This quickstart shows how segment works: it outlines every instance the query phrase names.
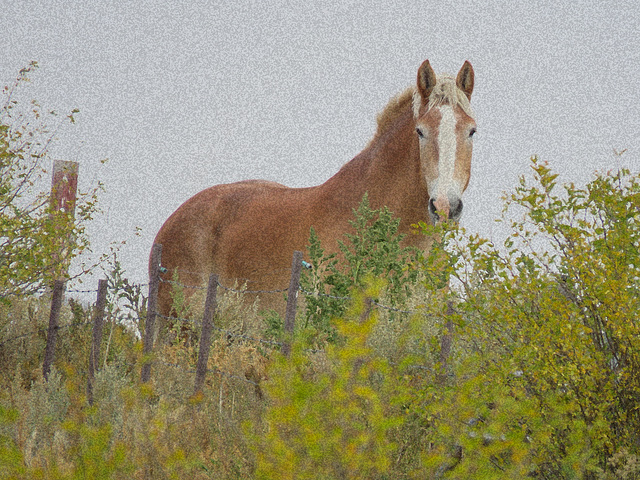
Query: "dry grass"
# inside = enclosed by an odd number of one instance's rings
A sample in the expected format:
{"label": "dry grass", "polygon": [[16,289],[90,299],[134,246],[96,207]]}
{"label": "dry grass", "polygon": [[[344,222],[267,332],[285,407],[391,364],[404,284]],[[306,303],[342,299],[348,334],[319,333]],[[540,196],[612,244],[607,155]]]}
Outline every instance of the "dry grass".
{"label": "dry grass", "polygon": [[[11,478],[73,478],[97,462],[107,474],[104,478],[243,478],[250,475],[254,460],[243,429],[244,421],[258,425],[265,404],[259,384],[264,381],[266,364],[270,349],[263,345],[218,331],[212,340],[208,375],[202,394],[194,396],[194,371],[198,348],[177,343],[156,349],[150,385],[139,385],[141,346],[135,336],[119,325],[109,322],[104,327],[102,355],[108,350],[108,358],[102,360],[94,388],[94,407],[89,408],[86,399],[87,366],[91,326],[81,323],[69,304],[65,304],[61,317],[55,365],[47,383],[43,381],[41,371],[48,319],[48,297],[15,302],[0,309],[1,331],[0,344],[1,373],[0,414],[0,433],[3,443],[11,445],[19,459]],[[226,332],[259,338],[260,320],[252,306],[247,307],[230,295],[221,298],[221,323]],[[0,468],[0,477],[10,473]]]}

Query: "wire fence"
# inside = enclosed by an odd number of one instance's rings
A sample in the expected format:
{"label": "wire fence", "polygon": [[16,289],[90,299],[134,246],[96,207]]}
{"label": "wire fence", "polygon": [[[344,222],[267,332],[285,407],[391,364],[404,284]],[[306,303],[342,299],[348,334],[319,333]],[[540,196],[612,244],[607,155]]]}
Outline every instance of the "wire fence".
{"label": "wire fence", "polygon": [[[36,329],[33,331],[21,334],[5,339],[0,342],[0,347],[13,342],[14,341],[29,337],[32,337],[38,335],[42,335],[47,333],[47,329],[42,327]],[[66,325],[56,325],[56,331],[60,331],[70,329],[77,327],[90,325],[92,322],[73,322]]]}
{"label": "wire fence", "polygon": [[[254,337],[245,334],[241,334],[212,325],[211,327],[212,329],[224,334],[228,337],[269,345],[283,346],[285,343],[272,340],[268,340]],[[196,323],[196,319],[180,317],[163,315],[156,312],[156,316],[174,322],[179,322],[191,324]]]}
{"label": "wire fence", "polygon": [[[234,374],[227,372],[217,368],[207,369],[207,373],[212,373],[229,378],[242,381],[251,384],[255,386],[259,386],[260,384],[244,377]],[[165,366],[175,368],[187,373],[194,374],[198,373],[196,369],[186,369],[181,365],[163,361],[158,362]]]}
{"label": "wire fence", "polygon": [[[228,292],[243,294],[270,294],[287,292],[288,288],[266,290],[237,289],[225,286],[218,281],[217,286]],[[311,292],[301,287],[297,290],[304,295],[311,297],[322,297],[342,301],[350,301],[354,298],[350,296],[339,296],[318,292]],[[386,305],[374,300],[373,303],[375,306],[385,310],[410,315],[421,314],[424,313],[417,310],[408,310]],[[160,283],[166,283],[178,287],[188,289],[194,289],[206,291],[207,287],[200,285],[188,285],[175,280],[168,280],[160,278]],[[181,320],[193,321],[189,319],[183,319]],[[177,272],[182,270],[172,269]],[[184,273],[194,273],[185,271]],[[174,320],[180,320],[176,318]]]}
{"label": "wire fence", "polygon": [[[149,286],[143,343],[143,356],[140,379],[143,384],[150,380],[151,368],[154,363],[175,368],[179,368],[188,373],[196,375],[194,393],[201,391],[207,374],[213,374],[259,386],[257,382],[249,378],[217,368],[208,368],[209,349],[211,342],[211,333],[215,331],[229,339],[238,340],[281,350],[286,357],[290,355],[297,305],[298,293],[308,296],[323,297],[343,301],[353,300],[348,296],[337,296],[319,292],[309,292],[300,286],[300,276],[303,265],[302,252],[295,252],[292,261],[290,284],[288,288],[255,290],[246,288],[236,288],[223,285],[217,275],[210,275],[208,285],[184,284],[176,280],[164,279],[160,276],[169,270],[161,266],[161,245],[154,245],[151,262],[152,267],[149,283],[138,286]],[[284,322],[285,341],[267,339],[223,328],[213,323],[217,305],[217,289],[241,295],[250,294],[268,294],[288,292],[286,312]],[[97,293],[97,299],[92,320],[59,325],[59,318],[61,302],[65,289],[64,281],[56,281],[53,288],[49,324],[48,328],[41,328],[4,339],[0,343],[0,348],[22,339],[37,335],[46,335],[46,345],[43,366],[43,375],[46,380],[53,362],[57,334],[66,329],[92,325],[92,340],[90,355],[87,390],[89,404],[93,402],[92,392],[99,356],[107,293],[107,280],[100,280],[97,289],[71,289],[66,293]],[[201,330],[197,365],[195,369],[187,369],[180,365],[157,359],[152,356],[156,317],[171,323],[193,324],[197,322]],[[159,283],[165,283],[176,287],[206,291],[205,311],[201,320],[163,314],[159,312],[157,306]],[[391,307],[370,299],[368,306],[408,315],[423,314],[424,312]],[[423,370],[432,370],[425,365],[404,365],[402,367]],[[313,353],[322,353],[323,350],[306,349]],[[206,275],[195,272],[202,278]],[[389,365],[400,366],[396,362]]]}
{"label": "wire fence", "polygon": [[[261,290],[239,289],[228,287],[224,285],[218,281],[217,286],[222,289],[229,292],[243,294],[260,294],[281,293],[286,292],[288,288],[277,289],[271,290]],[[182,288],[197,290],[207,290],[207,287],[199,284],[195,285],[189,285],[181,283],[175,280],[170,280],[159,278],[160,283],[164,283],[173,285]],[[172,269],[176,272],[178,272],[178,269]],[[191,272],[186,272],[186,271],[182,273],[193,273]]]}

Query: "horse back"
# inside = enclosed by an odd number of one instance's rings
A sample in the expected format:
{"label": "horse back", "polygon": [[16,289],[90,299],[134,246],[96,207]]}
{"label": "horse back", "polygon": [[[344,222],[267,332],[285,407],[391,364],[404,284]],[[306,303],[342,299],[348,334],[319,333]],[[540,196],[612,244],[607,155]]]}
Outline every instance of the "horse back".
{"label": "horse back", "polygon": [[[171,280],[176,270],[181,284],[204,284],[209,273],[218,273],[222,282],[245,284],[248,290],[272,290],[286,288],[290,274],[291,256],[294,250],[306,250],[312,218],[322,227],[323,219],[317,213],[317,199],[313,187],[306,189],[293,189],[274,182],[258,180],[251,180],[231,184],[217,185],[204,190],[189,199],[176,210],[163,225],[154,242],[162,245],[162,266],[168,269],[165,278]],[[159,300],[161,313],[167,314],[170,307],[169,287],[166,283],[161,285]]]}

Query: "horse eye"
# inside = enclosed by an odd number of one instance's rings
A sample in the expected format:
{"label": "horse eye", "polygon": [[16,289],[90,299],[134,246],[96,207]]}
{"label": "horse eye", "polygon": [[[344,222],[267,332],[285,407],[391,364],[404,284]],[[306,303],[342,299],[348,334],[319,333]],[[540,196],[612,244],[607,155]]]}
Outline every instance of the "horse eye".
{"label": "horse eye", "polygon": [[473,137],[476,132],[476,128],[472,128],[470,131],[469,136],[470,138]]}
{"label": "horse eye", "polygon": [[420,139],[424,138],[424,134],[422,130],[420,128],[416,128],[416,132]]}

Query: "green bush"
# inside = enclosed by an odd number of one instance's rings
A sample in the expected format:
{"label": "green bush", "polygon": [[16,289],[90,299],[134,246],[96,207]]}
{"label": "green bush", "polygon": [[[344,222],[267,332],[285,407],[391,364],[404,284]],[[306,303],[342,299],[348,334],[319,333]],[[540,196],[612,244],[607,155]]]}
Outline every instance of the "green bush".
{"label": "green bush", "polygon": [[[477,236],[469,236],[456,225],[445,224],[422,228],[436,239],[430,252],[422,258],[422,281],[433,294],[423,298],[420,313],[400,322],[404,328],[397,344],[399,353],[393,364],[370,342],[376,327],[364,328],[352,313],[340,320],[333,319],[342,340],[327,346],[327,357],[321,364],[300,345],[290,361],[274,360],[270,373],[265,433],[255,438],[258,478],[500,478],[581,479],[638,478],[640,374],[639,312],[640,300],[640,178],[625,171],[598,175],[582,189],[568,183],[558,194],[555,173],[533,158],[534,184],[523,178],[513,194],[506,197],[505,211],[524,213],[523,219],[511,222],[512,233],[500,248]],[[355,295],[354,266],[367,264],[369,247],[340,270],[332,263],[324,280],[330,289],[349,284],[344,293]],[[351,402],[359,385],[351,378],[362,364],[363,355],[368,365],[385,366],[359,378],[375,393],[366,403]],[[440,340],[448,320],[454,335],[453,348],[446,356]],[[370,440],[378,433],[383,448],[370,450],[368,442],[355,446],[359,440]],[[378,422],[372,411],[384,411],[390,423]],[[440,325],[440,333],[433,337],[433,323]],[[443,289],[452,277],[452,290]],[[366,424],[366,434],[357,428]]]}
{"label": "green bush", "polygon": [[366,193],[362,201],[354,212],[354,220],[350,221],[354,233],[345,234],[345,241],[338,241],[340,254],[326,254],[314,229],[311,229],[309,253],[311,269],[302,271],[301,286],[307,294],[305,298],[305,311],[302,323],[302,328],[313,327],[318,331],[318,336],[335,342],[336,332],[331,323],[332,318],[344,316],[350,304],[349,297],[365,287],[367,279],[373,277],[386,279],[385,287],[379,293],[377,298],[384,297],[392,307],[404,305],[411,292],[410,287],[417,277],[418,272],[414,267],[419,254],[414,248],[401,246],[404,235],[398,234],[399,220],[385,207],[375,211],[370,208]]}
{"label": "green bush", "polygon": [[[278,355],[272,360],[266,392],[270,399],[270,405],[264,420],[264,430],[253,435],[257,459],[256,478],[273,479],[331,479],[335,478],[354,479],[378,478],[391,470],[393,454],[398,446],[390,441],[389,432],[398,427],[401,421],[397,405],[399,397],[388,362],[373,353],[367,342],[377,321],[375,310],[369,314],[361,305],[348,312],[347,320],[336,322],[336,329],[346,342],[327,346],[326,357],[328,368],[324,371],[314,371],[304,350],[305,342],[295,344],[290,360]],[[378,291],[369,289],[366,296],[375,296]]]}
{"label": "green bush", "polygon": [[461,447],[464,453],[449,478],[521,478],[525,476],[548,479],[596,478],[612,470],[610,459],[622,451],[637,455],[640,438],[640,341],[640,178],[625,171],[598,175],[583,189],[568,183],[558,194],[555,173],[533,158],[534,182],[532,186],[523,178],[504,208],[524,212],[524,219],[511,222],[512,232],[501,249],[473,235],[463,242],[460,233],[449,232],[447,240],[454,274],[462,286],[455,317],[457,341],[468,347],[457,355],[456,377],[444,390],[425,384],[424,395],[432,399],[427,408],[434,444],[443,446],[425,454],[426,463],[436,465],[452,457],[452,446]]}
{"label": "green bush", "polygon": [[[68,268],[72,259],[88,250],[89,244],[86,227],[97,211],[97,196],[102,187],[101,183],[86,193],[78,193],[74,216],[69,212],[53,211],[49,199],[49,192],[39,194],[36,190],[49,162],[49,149],[60,126],[67,120],[73,123],[78,110],[74,110],[61,120],[54,111],[46,113],[35,100],[25,109],[15,98],[19,87],[29,80],[29,76],[38,66],[35,61],[20,71],[19,76],[11,87],[4,87],[0,107],[0,301],[7,302],[10,296],[30,294],[52,284],[55,279],[69,277]],[[93,267],[82,265],[80,275]],[[56,122],[53,127],[48,122]]]}

